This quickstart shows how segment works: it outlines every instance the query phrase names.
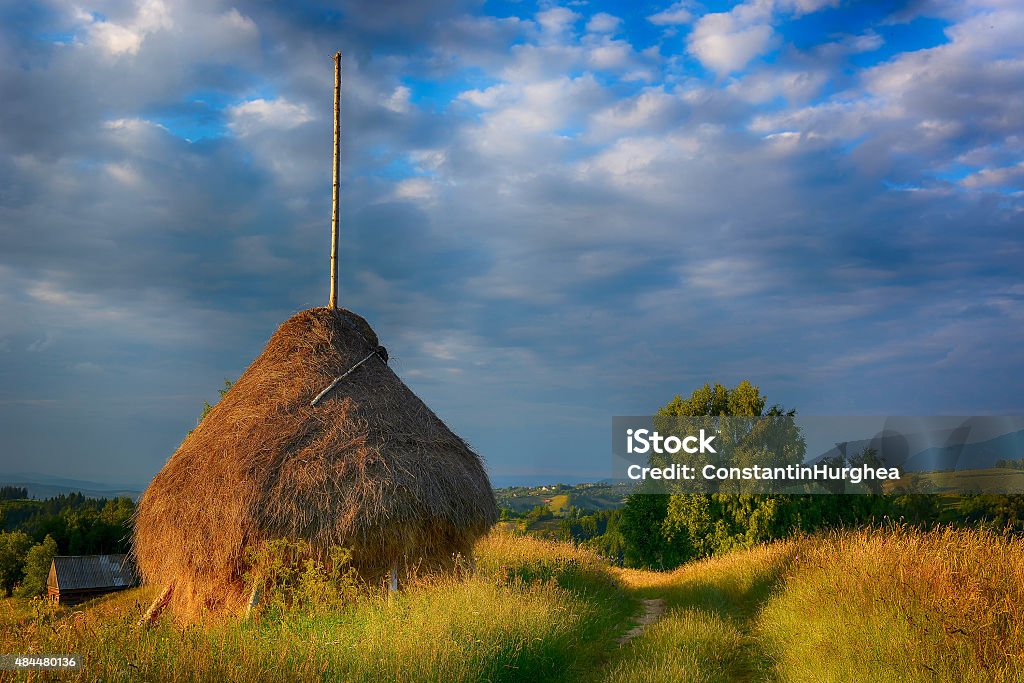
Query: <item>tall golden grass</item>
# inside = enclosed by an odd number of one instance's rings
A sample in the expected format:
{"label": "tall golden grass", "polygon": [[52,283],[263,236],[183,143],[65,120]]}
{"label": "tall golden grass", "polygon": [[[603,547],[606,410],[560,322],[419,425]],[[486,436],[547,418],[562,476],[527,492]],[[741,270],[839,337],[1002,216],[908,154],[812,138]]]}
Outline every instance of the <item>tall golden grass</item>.
{"label": "tall golden grass", "polygon": [[925,533],[897,526],[889,529],[838,533],[801,541],[792,567],[778,595],[769,602],[759,620],[759,629],[770,649],[780,681],[894,680],[1024,681],[1024,541],[984,531],[944,529]]}
{"label": "tall golden grass", "polygon": [[[81,608],[55,610],[8,601],[0,603],[0,651],[30,653],[82,653],[86,665],[72,676],[78,680],[261,681],[279,680],[416,681],[605,681],[609,683],[748,681],[1024,681],[1024,541],[980,531],[937,530],[929,533],[895,527],[809,537],[732,553],[661,573],[612,569],[594,553],[567,544],[494,533],[479,543],[462,579],[436,577],[417,580],[396,597],[365,591],[353,602],[329,610],[298,609],[269,611],[252,620],[223,620],[184,628],[164,617],[153,630],[138,632],[132,627],[153,592],[144,588],[105,598]],[[664,600],[664,617],[622,648],[616,642],[630,627],[643,598]]]}

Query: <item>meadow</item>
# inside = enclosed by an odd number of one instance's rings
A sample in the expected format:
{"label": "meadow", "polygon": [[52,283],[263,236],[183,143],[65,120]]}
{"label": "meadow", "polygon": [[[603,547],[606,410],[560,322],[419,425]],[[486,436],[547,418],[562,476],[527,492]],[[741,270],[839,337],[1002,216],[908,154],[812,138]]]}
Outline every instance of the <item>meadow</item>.
{"label": "meadow", "polygon": [[[612,568],[596,554],[572,545],[495,532],[476,547],[474,570],[459,579],[420,580],[392,597],[367,589],[341,608],[266,611],[257,617],[181,627],[165,616],[146,631],[133,628],[155,590],[143,587],[74,607],[51,608],[40,602],[11,598],[0,603],[0,652],[82,654],[86,664],[74,674],[4,674],[20,680],[66,679],[115,681],[284,680],[363,681],[735,681],[1024,681],[1024,542],[982,531],[942,529],[926,532],[895,526],[798,538],[691,563],[669,573]],[[618,644],[644,610],[644,600],[660,604],[660,617],[624,645]]]}

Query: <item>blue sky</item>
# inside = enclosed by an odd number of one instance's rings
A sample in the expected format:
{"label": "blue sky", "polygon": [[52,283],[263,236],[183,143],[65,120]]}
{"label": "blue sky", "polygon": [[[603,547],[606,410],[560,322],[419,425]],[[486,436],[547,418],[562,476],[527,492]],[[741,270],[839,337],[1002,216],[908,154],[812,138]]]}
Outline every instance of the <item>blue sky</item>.
{"label": "blue sky", "polygon": [[644,414],[708,381],[753,380],[772,401],[808,414],[1022,414],[1024,339],[1024,8],[1011,0],[878,2],[759,0],[744,2],[463,2],[458,0],[310,3],[116,1],[0,3],[0,438],[0,472],[28,471],[141,486],[162,466],[225,378],[236,378],[289,313],[326,302],[329,241],[332,53],[344,51],[341,303],[365,315],[389,349],[395,371],[486,458],[495,481],[584,480],[609,475],[611,415]]}

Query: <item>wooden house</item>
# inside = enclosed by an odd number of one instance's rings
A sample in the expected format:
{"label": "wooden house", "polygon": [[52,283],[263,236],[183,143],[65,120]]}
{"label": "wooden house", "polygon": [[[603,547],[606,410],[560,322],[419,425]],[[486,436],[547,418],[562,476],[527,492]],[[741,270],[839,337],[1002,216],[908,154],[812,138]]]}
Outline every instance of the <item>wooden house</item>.
{"label": "wooden house", "polygon": [[61,604],[72,604],[84,601],[100,595],[125,589],[137,585],[137,576],[134,566],[125,554],[114,554],[110,555],[54,556],[47,580],[47,596],[50,601]]}

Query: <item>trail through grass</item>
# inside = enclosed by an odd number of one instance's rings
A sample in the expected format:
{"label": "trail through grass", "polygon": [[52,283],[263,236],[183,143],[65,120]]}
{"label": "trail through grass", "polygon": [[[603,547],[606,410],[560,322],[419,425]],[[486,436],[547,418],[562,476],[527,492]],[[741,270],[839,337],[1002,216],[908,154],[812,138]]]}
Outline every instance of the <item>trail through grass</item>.
{"label": "trail through grass", "polygon": [[695,682],[772,680],[771,662],[756,632],[756,616],[796,553],[796,543],[782,543],[690,564],[670,573],[620,570],[622,582],[644,599],[663,599],[667,608],[663,617],[624,647],[622,657],[603,671],[603,680],[609,683],[668,681]]}
{"label": "trail through grass", "polygon": [[637,617],[632,628],[621,637],[617,641],[620,647],[628,643],[643,633],[647,626],[655,623],[660,620],[665,608],[665,602],[663,598],[650,598],[642,600],[643,609],[643,613]]}

